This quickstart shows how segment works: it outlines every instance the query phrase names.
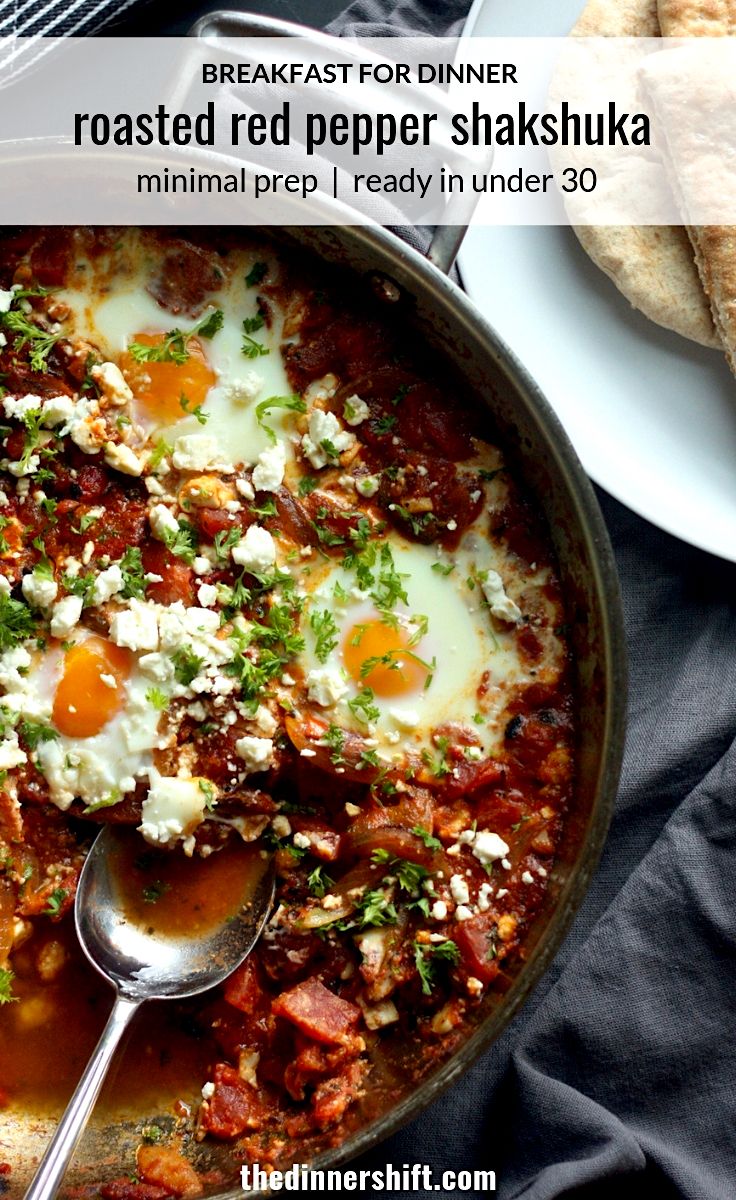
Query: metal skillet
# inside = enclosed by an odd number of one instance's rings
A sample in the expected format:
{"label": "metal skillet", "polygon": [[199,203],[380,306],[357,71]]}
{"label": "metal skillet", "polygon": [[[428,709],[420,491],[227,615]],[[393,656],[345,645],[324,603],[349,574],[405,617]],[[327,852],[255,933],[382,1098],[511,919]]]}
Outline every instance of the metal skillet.
{"label": "metal skillet", "polygon": [[[294,223],[278,231],[278,239],[352,271],[356,287],[383,295],[389,312],[395,304],[425,340],[437,349],[476,394],[546,518],[556,554],[568,611],[578,714],[577,780],[561,854],[552,874],[544,908],[529,934],[526,957],[503,996],[487,996],[463,1045],[396,1104],[374,1113],[339,1146],[326,1149],[314,1162],[316,1167],[331,1168],[370,1148],[414,1117],[465,1071],[499,1036],[549,966],[582,901],[605,840],[618,781],[625,734],[626,656],[618,583],[610,543],[593,490],[558,419],[523,366],[448,275],[464,231],[455,227],[439,228],[425,258],[387,230],[375,227],[310,225],[308,208],[294,201]],[[137,1124],[122,1116],[89,1128],[82,1142],[68,1187],[97,1181],[103,1161],[106,1178],[127,1173],[139,1138]],[[44,1115],[11,1111],[5,1114],[0,1141],[3,1157],[20,1165],[13,1173],[10,1196],[21,1195],[53,1125]],[[197,36],[306,36],[328,40],[298,26],[258,17],[222,13],[206,18],[191,31]],[[206,1165],[219,1167],[229,1183],[213,1194],[220,1200],[240,1198],[239,1164],[226,1146],[204,1145],[195,1151]],[[35,145],[24,166],[31,183],[35,164],[42,179],[49,159],[65,153],[57,143]],[[85,172],[83,159],[69,159],[68,170]],[[167,1112],[167,1099],[162,1097],[162,1115]]]}

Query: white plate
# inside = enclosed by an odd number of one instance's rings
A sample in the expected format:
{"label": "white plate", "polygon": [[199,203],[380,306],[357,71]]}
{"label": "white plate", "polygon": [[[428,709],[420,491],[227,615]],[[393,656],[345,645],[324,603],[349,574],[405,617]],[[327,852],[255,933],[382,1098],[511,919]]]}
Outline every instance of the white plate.
{"label": "white plate", "polygon": [[[484,227],[470,230],[458,259],[464,285],[479,308],[526,365],[554,407],[592,479],[633,510],[684,541],[736,562],[736,384],[722,355],[660,328],[630,307],[611,282],[589,261],[570,229],[549,227]],[[581,0],[524,0],[475,0],[465,27],[464,36],[564,35],[571,29],[582,7]]]}

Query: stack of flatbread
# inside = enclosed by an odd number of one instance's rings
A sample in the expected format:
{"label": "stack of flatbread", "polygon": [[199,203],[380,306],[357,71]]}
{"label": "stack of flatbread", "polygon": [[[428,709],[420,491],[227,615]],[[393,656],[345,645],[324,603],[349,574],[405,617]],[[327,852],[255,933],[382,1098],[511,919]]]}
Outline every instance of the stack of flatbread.
{"label": "stack of flatbread", "polygon": [[[716,225],[682,226],[590,226],[576,226],[576,233],[584,249],[634,306],[659,324],[704,345],[724,348],[732,368],[736,371],[736,227]],[[667,37],[671,38],[716,37],[736,34],[736,0],[613,0],[590,0],[571,34],[575,37]],[[663,175],[669,168],[670,182],[680,198],[671,163],[661,165]]]}

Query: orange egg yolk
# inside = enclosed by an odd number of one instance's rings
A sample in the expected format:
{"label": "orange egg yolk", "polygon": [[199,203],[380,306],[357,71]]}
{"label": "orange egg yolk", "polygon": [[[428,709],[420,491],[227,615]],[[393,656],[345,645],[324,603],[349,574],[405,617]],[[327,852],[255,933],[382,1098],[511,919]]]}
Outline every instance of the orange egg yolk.
{"label": "orange egg yolk", "polygon": [[129,650],[118,647],[102,638],[93,636],[66,651],[62,677],[56,689],[53,706],[53,723],[61,734],[78,738],[93,737],[114,717],[124,704],[125,696],[123,686],[130,674],[133,657]]}
{"label": "orange egg yolk", "polygon": [[[121,368],[145,416],[158,424],[171,424],[204,403],[209,390],[216,383],[216,374],[209,365],[200,341],[192,336],[186,343],[188,358],[183,364],[171,361],[151,362],[139,362],[128,352],[122,357]],[[150,334],[141,333],[133,336],[132,341],[147,346],[161,346],[167,338],[163,333]]]}
{"label": "orange egg yolk", "polygon": [[342,653],[346,668],[357,684],[371,688],[377,696],[392,697],[412,693],[423,688],[429,671],[415,656],[415,652],[408,644],[408,635],[401,627],[393,628],[379,620],[374,620],[367,623],[356,624],[349,632],[343,644]]}

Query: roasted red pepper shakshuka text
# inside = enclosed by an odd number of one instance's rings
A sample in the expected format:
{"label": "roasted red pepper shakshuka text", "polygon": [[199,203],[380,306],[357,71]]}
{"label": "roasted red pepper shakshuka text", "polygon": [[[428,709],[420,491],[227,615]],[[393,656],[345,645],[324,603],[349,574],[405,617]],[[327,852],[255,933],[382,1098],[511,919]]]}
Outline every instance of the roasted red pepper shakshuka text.
{"label": "roasted red pepper shakshuka text", "polygon": [[[283,243],[210,231],[12,230],[0,240],[0,1002],[7,1042],[29,1038],[35,1005],[77,967],[68,927],[79,870],[100,821],[129,822],[144,856],[164,850],[182,866],[245,842],[276,860],[277,901],[256,950],[223,988],[189,1004],[189,1020],[208,1049],[199,1102],[190,1112],[194,1139],[232,1139],[242,1160],[278,1165],[336,1142],[408,1091],[462,1042],[487,996],[505,987],[548,886],[573,777],[573,717],[563,603],[547,530],[495,439],[487,410],[451,368],[413,333],[390,289],[326,266]],[[172,1147],[150,1145],[139,1158],[137,1179],[115,1195],[181,1194],[187,1164]]]}

